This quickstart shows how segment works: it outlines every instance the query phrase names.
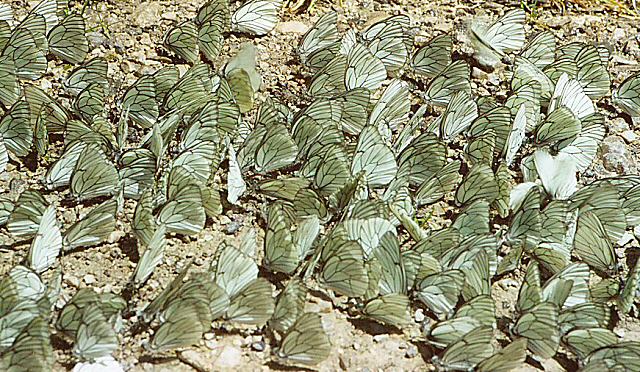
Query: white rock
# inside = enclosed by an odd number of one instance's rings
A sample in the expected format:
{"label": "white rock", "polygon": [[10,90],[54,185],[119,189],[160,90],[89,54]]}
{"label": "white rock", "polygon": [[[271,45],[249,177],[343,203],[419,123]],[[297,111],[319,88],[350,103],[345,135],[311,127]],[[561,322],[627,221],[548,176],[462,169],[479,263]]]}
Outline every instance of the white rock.
{"label": "white rock", "polygon": [[617,244],[620,246],[623,246],[630,242],[634,239],[634,235],[630,232],[626,231],[625,232],[622,237],[618,240]]}
{"label": "white rock", "polygon": [[217,359],[215,364],[215,368],[232,368],[240,365],[242,352],[239,348],[231,346],[225,346],[222,351],[219,355]]}
{"label": "white rock", "polygon": [[83,277],[83,281],[88,285],[90,285],[96,282],[96,280],[95,276],[91,274],[88,274]]}
{"label": "white rock", "polygon": [[289,21],[285,22],[280,22],[276,27],[276,31],[283,33],[304,34],[309,29],[308,25],[302,22],[298,21]]}
{"label": "white rock", "polygon": [[638,137],[633,130],[627,130],[620,133],[620,135],[627,143],[631,143],[636,141],[638,138]]}
{"label": "white rock", "polygon": [[81,362],[76,364],[73,369],[73,372],[124,372],[123,367],[111,356],[104,356],[96,359],[93,363],[85,362]]}

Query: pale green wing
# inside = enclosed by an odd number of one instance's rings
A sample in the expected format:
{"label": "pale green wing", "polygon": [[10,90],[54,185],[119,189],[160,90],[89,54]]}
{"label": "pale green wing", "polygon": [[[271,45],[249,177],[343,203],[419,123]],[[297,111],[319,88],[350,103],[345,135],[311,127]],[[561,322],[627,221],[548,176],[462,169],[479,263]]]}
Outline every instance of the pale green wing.
{"label": "pale green wing", "polygon": [[154,270],[162,261],[164,252],[166,245],[166,237],[165,239],[166,230],[165,226],[163,225],[157,227],[150,240],[146,248],[142,254],[136,266],[133,278],[134,285],[140,286],[145,283],[148,278],[152,275]]}
{"label": "pale green wing", "polygon": [[522,284],[520,287],[516,304],[516,309],[518,313],[522,314],[539,304],[542,300],[542,296],[539,267],[536,262],[531,262],[528,267]]}
{"label": "pale green wing", "polygon": [[56,26],[52,28],[47,37],[50,52],[67,62],[74,64],[82,63],[86,57],[89,51],[89,42],[85,34],[85,23],[81,14],[75,13],[71,13],[61,20]]}
{"label": "pale green wing", "polygon": [[379,58],[374,55],[362,44],[356,43],[349,52],[346,59],[346,69],[344,77],[344,83],[347,91],[356,88],[362,87],[370,90],[374,90],[380,87],[382,83],[387,77],[387,72],[383,63]]}
{"label": "pale green wing", "polygon": [[108,66],[107,62],[104,58],[96,57],[86,62],[72,71],[64,82],[65,88],[75,95],[79,93],[89,85],[93,83],[97,83],[103,86],[107,86],[108,84],[107,76]]}
{"label": "pale green wing", "polygon": [[84,311],[76,334],[73,350],[73,354],[77,357],[83,360],[90,360],[109,355],[116,350],[119,344],[116,333],[112,326],[108,323],[107,319],[103,314],[97,303],[87,307]]}
{"label": "pale green wing", "polygon": [[451,63],[452,41],[452,36],[448,34],[444,34],[435,37],[422,47],[416,50],[411,59],[410,64],[411,68],[418,74],[429,78],[433,78],[439,74]]}
{"label": "pale green wing", "polygon": [[191,21],[185,21],[169,29],[165,34],[163,38],[163,44],[167,49],[186,61],[192,64],[199,60],[198,47],[198,31],[196,25]]}
{"label": "pale green wing", "polygon": [[626,113],[633,117],[640,117],[640,79],[638,74],[633,74],[624,80],[617,89],[613,91],[612,96],[613,103],[619,106]]}
{"label": "pale green wing", "polygon": [[600,220],[594,212],[590,211],[580,212],[578,219],[574,242],[574,253],[579,256],[582,260],[597,271],[610,275],[617,271],[617,261],[615,251],[603,226]]}
{"label": "pale green wing", "polygon": [[363,296],[367,289],[369,281],[367,269],[364,260],[364,252],[358,243],[353,241],[345,241],[345,244],[341,246],[335,251],[331,252],[323,265],[319,278],[322,284],[339,294],[350,297],[358,297]]}
{"label": "pale green wing", "polygon": [[244,287],[240,293],[235,296],[231,297],[231,301],[225,315],[225,319],[234,322],[259,326],[263,325],[270,319],[274,312],[275,305],[272,291],[272,286],[265,278],[257,278]]}
{"label": "pale green wing", "polygon": [[329,47],[340,40],[339,33],[337,27],[337,13],[334,11],[330,11],[320,16],[312,28],[307,31],[300,40],[297,48],[297,52],[300,57],[301,62],[306,65],[310,62],[310,58],[313,54]]}
{"label": "pale green wing", "polygon": [[321,318],[318,314],[312,313],[303,313],[290,328],[288,332],[275,352],[279,362],[284,364],[291,365],[314,366],[326,359],[331,351],[331,345],[329,337],[324,329]]}
{"label": "pale green wing", "polygon": [[40,221],[40,225],[30,247],[28,259],[30,266],[36,273],[42,273],[53,265],[62,248],[62,238],[56,217],[56,208],[51,204],[44,212]]}
{"label": "pale green wing", "polygon": [[267,224],[267,229],[265,237],[265,256],[262,263],[271,271],[289,274],[293,273],[298,266],[300,262],[301,255],[293,241],[291,230],[291,225],[286,216],[281,204],[274,203],[269,208]]}
{"label": "pale green wing", "polygon": [[554,60],[556,49],[556,42],[554,34],[549,31],[542,31],[531,37],[521,51],[520,55],[536,66],[541,69],[552,63]]}
{"label": "pale green wing", "polygon": [[491,343],[494,328],[486,326],[480,326],[469,332],[447,348],[441,356],[431,359],[435,364],[446,370],[473,370],[475,366],[483,360],[491,356],[493,352],[493,347]]}
{"label": "pale green wing", "polygon": [[9,110],[0,121],[0,134],[4,141],[5,146],[10,152],[19,157],[24,157],[30,153],[33,142],[34,133],[32,129],[29,105],[26,101],[17,101]]}
{"label": "pale green wing", "polygon": [[7,221],[7,228],[10,234],[17,237],[31,237],[37,234],[44,214],[49,204],[38,191],[28,189],[21,193],[16,202]]}
{"label": "pale green wing", "polygon": [[155,332],[150,345],[152,350],[160,352],[195,345],[202,339],[203,335],[211,326],[200,319],[203,311],[198,304],[187,300],[179,300],[176,304],[168,309],[164,313],[164,320],[160,326]]}
{"label": "pale green wing", "polygon": [[499,189],[493,172],[491,168],[484,164],[478,164],[472,168],[463,180],[456,192],[455,198],[457,205],[464,205],[472,201],[479,199],[483,199],[489,202],[493,202],[498,197]]}
{"label": "pale green wing", "polygon": [[410,323],[411,321],[409,302],[409,298],[404,294],[398,293],[391,293],[383,295],[368,302],[363,309],[362,312],[365,317],[372,319],[382,324],[388,325],[400,328]]}
{"label": "pale green wing", "polygon": [[82,247],[86,247],[99,244],[107,239],[115,229],[115,216],[117,209],[117,201],[114,199],[109,199],[90,211],[81,219],[72,225],[64,234],[64,250],[67,251]]}
{"label": "pale green wing", "polygon": [[618,343],[618,336],[610,330],[605,328],[593,328],[589,329],[579,329],[571,331],[563,337],[563,341],[574,354],[581,360],[583,360],[593,352],[599,349]]}
{"label": "pale green wing", "polygon": [[410,49],[413,45],[412,38],[408,33],[408,29],[410,25],[410,18],[406,15],[395,15],[373,24],[366,29],[360,32],[360,37],[373,55],[381,60],[387,70],[391,72],[400,70],[406,63],[409,55]]}
{"label": "pale green wing", "polygon": [[167,225],[167,232],[171,232],[181,234],[196,234],[202,230],[204,226],[206,217],[203,205],[201,187],[194,177],[182,166],[173,166],[168,176],[167,195],[167,202],[159,212],[157,218],[159,223]]}
{"label": "pale green wing", "polygon": [[557,351],[560,342],[560,338],[558,322],[558,309],[556,305],[548,302],[543,302],[533,307],[526,313],[519,318],[512,330],[514,334],[528,339],[528,349],[537,356],[543,359],[547,359],[553,357]]}
{"label": "pale green wing", "polygon": [[415,196],[415,200],[418,205],[431,204],[443,198],[447,194],[455,190],[461,180],[460,170],[460,161],[455,160],[445,165],[422,184],[418,189]]}
{"label": "pale green wing", "polygon": [[119,177],[118,172],[114,165],[106,156],[99,146],[94,144],[89,144],[81,151],[79,155],[70,179],[70,186],[72,194],[77,200],[81,201],[101,196],[108,196],[114,194],[119,181]]}
{"label": "pale green wing", "polygon": [[271,319],[269,322],[269,326],[279,332],[284,333],[288,330],[303,313],[307,294],[307,290],[299,279],[293,277],[278,296],[273,314]]}
{"label": "pale green wing", "polygon": [[151,128],[157,120],[159,116],[159,104],[156,95],[156,87],[155,80],[152,76],[144,75],[137,80],[126,92],[122,100],[122,110],[128,112],[131,119],[137,124],[144,128]]}
{"label": "pale green wing", "polygon": [[452,313],[460,295],[465,281],[464,274],[459,270],[449,270],[426,277],[418,284],[418,288],[416,294],[417,298],[431,309],[435,313],[440,317],[444,317]]}
{"label": "pale green wing", "polygon": [[351,171],[354,176],[362,172],[366,174],[368,183],[372,187],[377,187],[386,185],[393,179],[397,171],[397,165],[393,152],[384,140],[377,128],[373,126],[366,126],[360,134],[351,166]]}
{"label": "pale green wing", "polygon": [[249,0],[240,6],[231,16],[231,30],[235,32],[244,33],[260,36],[265,35],[274,29],[279,19],[279,13],[282,6],[282,0]]}
{"label": "pale green wing", "polygon": [[215,283],[225,290],[229,297],[235,297],[251,282],[258,276],[258,267],[253,257],[251,257],[234,247],[224,245],[219,247],[220,253],[216,260],[212,262],[211,267],[213,278]]}
{"label": "pale green wing", "polygon": [[459,91],[464,91],[471,96],[470,67],[464,60],[459,60],[451,63],[439,74],[431,81],[424,95],[424,99],[429,103],[438,106],[447,106],[453,95]]}
{"label": "pale green wing", "polygon": [[407,119],[410,108],[410,104],[408,84],[398,79],[394,79],[386,88],[373,108],[369,117],[369,124],[378,128],[381,133],[385,133],[387,138],[390,138],[390,131],[396,131],[399,125]]}
{"label": "pale green wing", "polygon": [[482,372],[507,372],[516,370],[524,365],[527,356],[526,352],[527,348],[527,340],[524,338],[519,338],[510,343],[488,358],[484,360],[479,364],[477,366],[477,371]]}

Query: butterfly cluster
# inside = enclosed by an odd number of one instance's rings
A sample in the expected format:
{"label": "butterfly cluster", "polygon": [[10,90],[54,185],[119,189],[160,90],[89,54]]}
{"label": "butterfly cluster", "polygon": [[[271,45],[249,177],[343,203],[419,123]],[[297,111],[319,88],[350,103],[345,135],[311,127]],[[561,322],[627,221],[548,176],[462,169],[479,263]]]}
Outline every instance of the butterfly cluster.
{"label": "butterfly cluster", "polygon": [[[14,238],[31,242],[22,262],[0,279],[0,370],[50,370],[55,362],[50,327],[70,344],[81,369],[109,365],[124,333],[151,334],[145,344],[149,353],[162,354],[199,344],[206,333],[223,326],[258,327],[268,335],[274,363],[311,368],[328,358],[332,347],[320,315],[304,310],[311,290],[326,294],[340,312],[401,330],[413,325],[412,311],[423,308],[429,318],[413,341],[432,349],[433,364],[441,370],[507,371],[521,367],[528,356],[538,360],[553,358],[558,352],[569,353],[584,371],[639,370],[640,343],[622,341],[610,328],[611,313],[628,314],[635,305],[640,266],[633,262],[625,279],[616,251],[626,231],[640,224],[640,176],[601,179],[583,186],[580,176],[591,166],[607,130],[597,102],[609,95],[608,49],[586,43],[557,44],[554,35],[547,31],[525,38],[525,12],[511,9],[493,23],[472,22],[469,31],[476,59],[484,64],[506,63],[510,87],[505,99],[480,95],[472,89],[468,61],[452,58],[455,40],[446,33],[415,49],[409,16],[393,15],[362,30],[341,30],[336,12],[324,13],[299,42],[296,56],[309,75],[307,90],[297,110],[271,98],[255,102],[263,81],[256,67],[256,48],[246,43],[221,69],[214,66],[229,33],[265,35],[276,26],[283,2],[276,0],[249,0],[232,12],[226,0],[209,0],[193,18],[169,28],[162,41],[167,50],[191,66],[182,74],[172,65],[142,76],[119,95],[113,97],[106,59],[87,59],[89,49],[83,17],[54,0],[44,0],[16,25],[9,7],[0,4],[0,104],[5,110],[0,121],[0,173],[10,161],[19,165],[32,154],[41,159],[53,144],[64,149],[43,176],[41,189],[27,188],[15,201],[0,195],[0,225]],[[203,271],[186,264],[158,296],[146,304],[137,294],[162,262],[168,238],[197,235],[226,209],[239,208],[250,198],[262,201],[264,242],[251,229],[237,245],[219,244]],[[82,288],[59,308],[62,274],[59,270],[45,284],[40,275],[54,271],[63,257],[106,242],[119,222],[128,223],[141,257],[124,288],[125,296]],[[498,324],[491,283],[524,272],[512,318]],[[47,56],[75,66],[63,82],[68,105],[31,84],[47,72]],[[632,75],[613,92],[610,100],[631,117],[640,116],[640,78]],[[56,205],[44,197],[52,193],[67,194],[66,202],[87,206],[85,215],[69,226],[60,226]],[[429,229],[417,220],[437,204],[453,211],[449,221]],[[117,115],[107,110],[109,101],[115,102]],[[496,338],[506,341],[496,349]]]}

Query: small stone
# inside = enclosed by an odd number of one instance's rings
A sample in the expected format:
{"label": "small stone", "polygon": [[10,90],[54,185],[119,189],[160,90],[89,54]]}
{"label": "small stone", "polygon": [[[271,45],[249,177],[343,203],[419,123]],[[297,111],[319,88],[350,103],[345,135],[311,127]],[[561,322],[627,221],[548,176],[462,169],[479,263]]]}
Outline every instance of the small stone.
{"label": "small stone", "polygon": [[177,18],[177,14],[174,12],[166,12],[162,14],[162,18],[166,20],[175,21]]}
{"label": "small stone", "polygon": [[631,143],[635,142],[638,138],[634,131],[630,130],[623,131],[625,132],[620,133],[620,137],[622,137],[627,143]]}
{"label": "small stone", "polygon": [[113,231],[109,236],[107,240],[110,243],[114,243],[118,241],[125,236],[125,235],[124,231],[116,230],[117,231]]}
{"label": "small stone", "polygon": [[614,328],[613,332],[618,336],[621,338],[624,338],[625,334],[625,330],[622,328]]}
{"label": "small stone", "polygon": [[417,309],[415,312],[414,317],[415,321],[419,323],[423,322],[425,318],[425,316],[423,310],[424,309]]}
{"label": "small stone", "polygon": [[620,246],[623,246],[634,240],[634,236],[631,232],[625,231],[625,232],[622,237],[618,240],[617,244]]}
{"label": "small stone", "polygon": [[476,79],[483,80],[487,80],[489,74],[477,67],[473,67],[472,72],[472,77]]}
{"label": "small stone", "polygon": [[635,227],[634,228],[633,233],[636,238],[639,239],[640,239],[640,225],[639,225]]}
{"label": "small stone", "polygon": [[209,362],[206,359],[205,355],[194,350],[186,350],[180,353],[181,358],[189,362],[189,364],[197,370],[202,371],[209,370],[208,366]]}
{"label": "small stone", "polygon": [[90,285],[96,282],[96,280],[95,276],[91,274],[88,274],[83,277],[83,281],[88,285]]}
{"label": "small stone", "polygon": [[309,28],[308,24],[298,21],[288,21],[284,22],[280,22],[276,27],[276,31],[283,33],[303,34],[307,32]]}
{"label": "small stone", "polygon": [[215,363],[216,368],[232,368],[237,366],[241,364],[241,360],[242,352],[239,348],[231,346],[225,346],[219,355]]}
{"label": "small stone", "polygon": [[106,46],[108,43],[108,38],[101,32],[88,32],[86,35],[92,49],[94,49],[104,45]]}
{"label": "small stone", "polygon": [[610,136],[605,138],[601,146],[601,157],[605,169],[611,172],[615,172],[621,174],[630,174],[636,172],[636,166],[634,161],[629,154],[626,147],[626,144],[622,138],[618,136]]}
{"label": "small stone", "polygon": [[389,338],[389,335],[387,334],[380,334],[373,336],[373,341],[377,343],[379,343]]}
{"label": "small stone", "polygon": [[543,21],[545,23],[550,27],[553,28],[559,28],[567,24],[571,21],[570,17],[566,16],[558,16],[556,17],[551,17]]}
{"label": "small stone", "polygon": [[220,218],[220,224],[222,225],[226,225],[230,223],[231,223],[231,219],[228,217],[224,215],[221,215]]}
{"label": "small stone", "polygon": [[618,117],[611,120],[606,120],[605,123],[610,133],[620,133],[629,130],[629,126],[626,121],[622,118]]}
{"label": "small stone", "polygon": [[359,343],[355,342],[352,344],[352,348],[356,351],[360,350],[361,347]]}
{"label": "small stone", "polygon": [[205,339],[205,341],[204,342],[206,347],[211,350],[216,350],[219,346],[218,342],[214,339]]}
{"label": "small stone", "polygon": [[262,352],[260,351],[264,351],[266,346],[264,341],[262,340],[261,340],[257,342],[253,342],[251,345],[251,348],[255,351]]}
{"label": "small stone", "polygon": [[415,358],[418,354],[418,348],[414,345],[410,345],[407,348],[406,352],[405,350],[405,357],[410,359]]}
{"label": "small stone", "polygon": [[72,275],[70,275],[64,277],[64,281],[71,287],[75,287],[75,288],[79,287],[80,282],[78,278]]}
{"label": "small stone", "polygon": [[141,3],[133,10],[133,23],[142,28],[153,26],[157,25],[160,19],[160,14],[162,9],[162,5],[159,2],[154,1]]}
{"label": "small stone", "polygon": [[230,235],[235,234],[242,226],[242,224],[240,222],[236,221],[231,221],[231,222],[227,224],[225,232]]}
{"label": "small stone", "polygon": [[339,355],[339,365],[342,370],[347,370],[350,366],[350,360],[344,355]]}
{"label": "small stone", "polygon": [[626,38],[626,33],[624,29],[620,28],[616,28],[613,33],[612,37],[614,41],[619,41],[625,38]]}
{"label": "small stone", "polygon": [[133,71],[132,66],[130,62],[125,60],[121,62],[120,67],[121,71],[126,74],[127,74]]}

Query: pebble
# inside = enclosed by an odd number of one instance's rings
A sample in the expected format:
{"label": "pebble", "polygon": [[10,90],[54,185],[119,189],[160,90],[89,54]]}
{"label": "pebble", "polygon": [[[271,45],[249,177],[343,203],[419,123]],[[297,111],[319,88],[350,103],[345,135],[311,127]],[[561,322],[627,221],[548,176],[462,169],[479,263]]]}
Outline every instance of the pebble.
{"label": "pebble", "polygon": [[222,215],[218,218],[220,219],[220,224],[225,225],[231,223],[231,219],[228,217],[224,215]]}
{"label": "pebble", "polygon": [[425,318],[425,316],[423,310],[424,309],[417,309],[415,312],[414,317],[415,321],[419,323],[423,322]]}
{"label": "pebble", "polygon": [[500,285],[503,289],[507,290],[511,287],[518,287],[519,285],[519,283],[515,280],[507,278],[501,281],[500,280]]}
{"label": "pebble", "polygon": [[409,345],[406,351],[405,352],[405,357],[411,359],[417,356],[418,354],[418,348],[414,345]]}
{"label": "pebble", "polygon": [[625,38],[626,38],[626,33],[624,29],[620,28],[616,28],[613,33],[612,37],[614,41],[619,41]]}
{"label": "pebble", "polygon": [[174,12],[166,12],[162,14],[162,18],[166,20],[175,21],[177,18],[177,14]]}
{"label": "pebble", "polygon": [[133,23],[142,28],[153,26],[158,24],[162,7],[161,3],[154,1],[141,3],[133,10]]}
{"label": "pebble", "polygon": [[205,339],[204,343],[207,348],[211,350],[214,350],[218,348],[219,346],[217,340],[213,339]]}
{"label": "pebble", "polygon": [[307,32],[309,28],[308,24],[298,21],[289,21],[285,22],[280,22],[276,27],[276,31],[283,33],[303,34]]}
{"label": "pebble", "polygon": [[352,344],[352,348],[357,351],[360,350],[361,347],[359,343],[355,342]]}
{"label": "pebble", "polygon": [[206,371],[211,369],[207,366],[211,363],[206,360],[205,355],[194,350],[185,350],[180,353],[181,358],[189,362],[195,368],[200,371]]}
{"label": "pebble", "polygon": [[601,156],[603,163],[605,169],[612,172],[616,172],[620,174],[627,174],[634,173],[636,169],[635,163],[634,162],[629,155],[624,140],[618,136],[610,136],[605,138],[601,146]]}
{"label": "pebble", "polygon": [[626,131],[630,129],[628,124],[627,123],[624,119],[625,118],[618,117],[611,120],[604,121],[610,133],[620,133]]}
{"label": "pebble", "polygon": [[95,276],[91,274],[88,274],[83,277],[83,281],[88,285],[90,285],[96,282],[96,280]]}
{"label": "pebble", "polygon": [[225,346],[215,362],[216,368],[232,368],[237,366],[241,364],[241,359],[242,353],[240,349],[236,347],[232,346]]}
{"label": "pebble", "polygon": [[639,225],[635,227],[634,228],[633,233],[636,238],[639,239],[640,239],[640,225]]}
{"label": "pebble", "polygon": [[261,340],[257,342],[253,342],[251,345],[251,348],[255,351],[261,352],[265,350],[266,346],[264,341],[262,340]]}
{"label": "pebble", "polygon": [[242,226],[242,223],[241,223],[237,221],[230,221],[232,222],[228,223],[225,230],[226,234],[233,235],[231,234],[235,234]]}
{"label": "pebble", "polygon": [[613,332],[618,336],[621,338],[624,338],[625,334],[625,330],[622,328],[614,328]]}
{"label": "pebble", "polygon": [[631,143],[635,142],[638,138],[634,131],[630,130],[623,131],[625,132],[620,133],[620,135],[627,143]]}
{"label": "pebble", "polygon": [[101,32],[88,32],[86,35],[92,49],[97,48],[104,45],[106,46],[108,43],[108,38]]}
{"label": "pebble", "polygon": [[634,240],[634,235],[631,233],[627,231],[626,230],[622,237],[618,240],[617,244],[620,246],[624,246],[625,245],[633,240]]}
{"label": "pebble", "polygon": [[78,278],[72,275],[67,275],[69,276],[65,276],[64,280],[69,286],[78,288],[77,287],[79,286],[80,282]]}
{"label": "pebble", "polygon": [[389,338],[389,335],[387,334],[380,334],[373,336],[373,341],[377,343],[379,343]]}

